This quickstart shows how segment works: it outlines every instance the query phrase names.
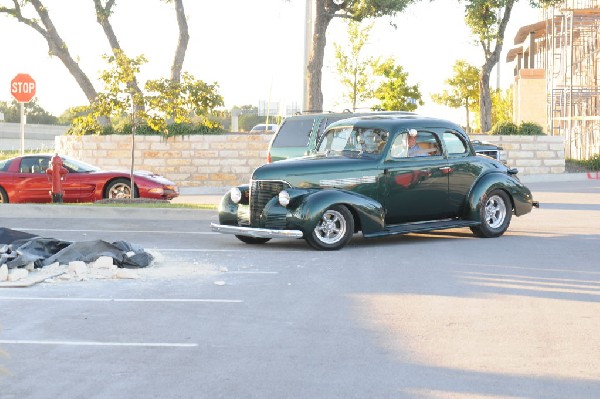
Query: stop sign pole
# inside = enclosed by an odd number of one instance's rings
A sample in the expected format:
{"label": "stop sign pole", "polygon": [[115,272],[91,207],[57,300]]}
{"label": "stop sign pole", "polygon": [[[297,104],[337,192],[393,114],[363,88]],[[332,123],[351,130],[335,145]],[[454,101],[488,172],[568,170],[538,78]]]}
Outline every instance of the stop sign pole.
{"label": "stop sign pole", "polygon": [[24,104],[30,102],[36,94],[36,84],[34,80],[29,74],[19,73],[11,80],[11,93],[16,100],[20,103],[20,122],[21,144],[21,155],[24,155],[24,141],[25,119]]}

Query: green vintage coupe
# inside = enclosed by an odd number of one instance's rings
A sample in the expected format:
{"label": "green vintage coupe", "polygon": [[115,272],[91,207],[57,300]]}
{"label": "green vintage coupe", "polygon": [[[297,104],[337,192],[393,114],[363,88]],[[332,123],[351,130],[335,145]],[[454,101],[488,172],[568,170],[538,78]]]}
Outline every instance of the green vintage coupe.
{"label": "green vintage coupe", "polygon": [[530,190],[519,181],[516,170],[490,158],[476,155],[466,134],[457,124],[443,120],[413,115],[374,115],[341,120],[330,125],[319,141],[317,155],[281,161],[261,166],[254,171],[250,184],[232,188],[224,197],[219,208],[219,224],[211,224],[212,231],[231,234],[247,244],[263,244],[273,238],[303,238],[314,248],[322,250],[337,250],[346,245],[355,233],[361,231],[365,238],[452,228],[469,227],[477,237],[499,237],[508,228],[513,212],[517,217],[528,213],[540,204],[533,200]]}

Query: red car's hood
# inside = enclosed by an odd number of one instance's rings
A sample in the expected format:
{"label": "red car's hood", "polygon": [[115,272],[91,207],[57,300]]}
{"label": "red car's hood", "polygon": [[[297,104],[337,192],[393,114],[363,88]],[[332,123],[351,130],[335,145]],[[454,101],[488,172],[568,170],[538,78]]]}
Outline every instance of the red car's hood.
{"label": "red car's hood", "polygon": [[[134,170],[134,178],[137,177],[145,178],[154,181],[158,183],[170,185],[175,185],[175,183],[168,179],[163,176],[153,173],[149,171],[139,170]],[[130,177],[130,171],[116,170],[107,171],[105,170],[98,170],[100,171],[91,172],[91,174],[110,174],[114,175],[117,174],[123,177],[128,178]]]}

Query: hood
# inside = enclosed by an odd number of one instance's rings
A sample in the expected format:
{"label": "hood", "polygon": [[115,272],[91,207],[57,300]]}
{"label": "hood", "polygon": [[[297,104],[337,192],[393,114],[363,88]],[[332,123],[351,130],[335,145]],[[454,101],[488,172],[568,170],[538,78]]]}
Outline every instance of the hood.
{"label": "hood", "polygon": [[253,180],[271,180],[286,181],[294,187],[301,188],[311,188],[322,187],[327,184],[323,182],[339,181],[351,177],[354,179],[364,177],[370,178],[377,175],[377,171],[379,164],[379,159],[375,159],[364,157],[328,156],[321,155],[290,159],[269,164],[263,165],[255,170],[252,177]]}

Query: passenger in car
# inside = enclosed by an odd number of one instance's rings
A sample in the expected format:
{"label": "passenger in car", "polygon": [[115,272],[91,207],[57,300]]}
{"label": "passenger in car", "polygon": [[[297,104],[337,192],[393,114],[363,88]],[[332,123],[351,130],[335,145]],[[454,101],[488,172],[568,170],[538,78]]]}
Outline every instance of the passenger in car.
{"label": "passenger in car", "polygon": [[408,135],[408,157],[428,156],[430,154],[429,153],[420,147],[417,143],[417,132],[411,130]]}

